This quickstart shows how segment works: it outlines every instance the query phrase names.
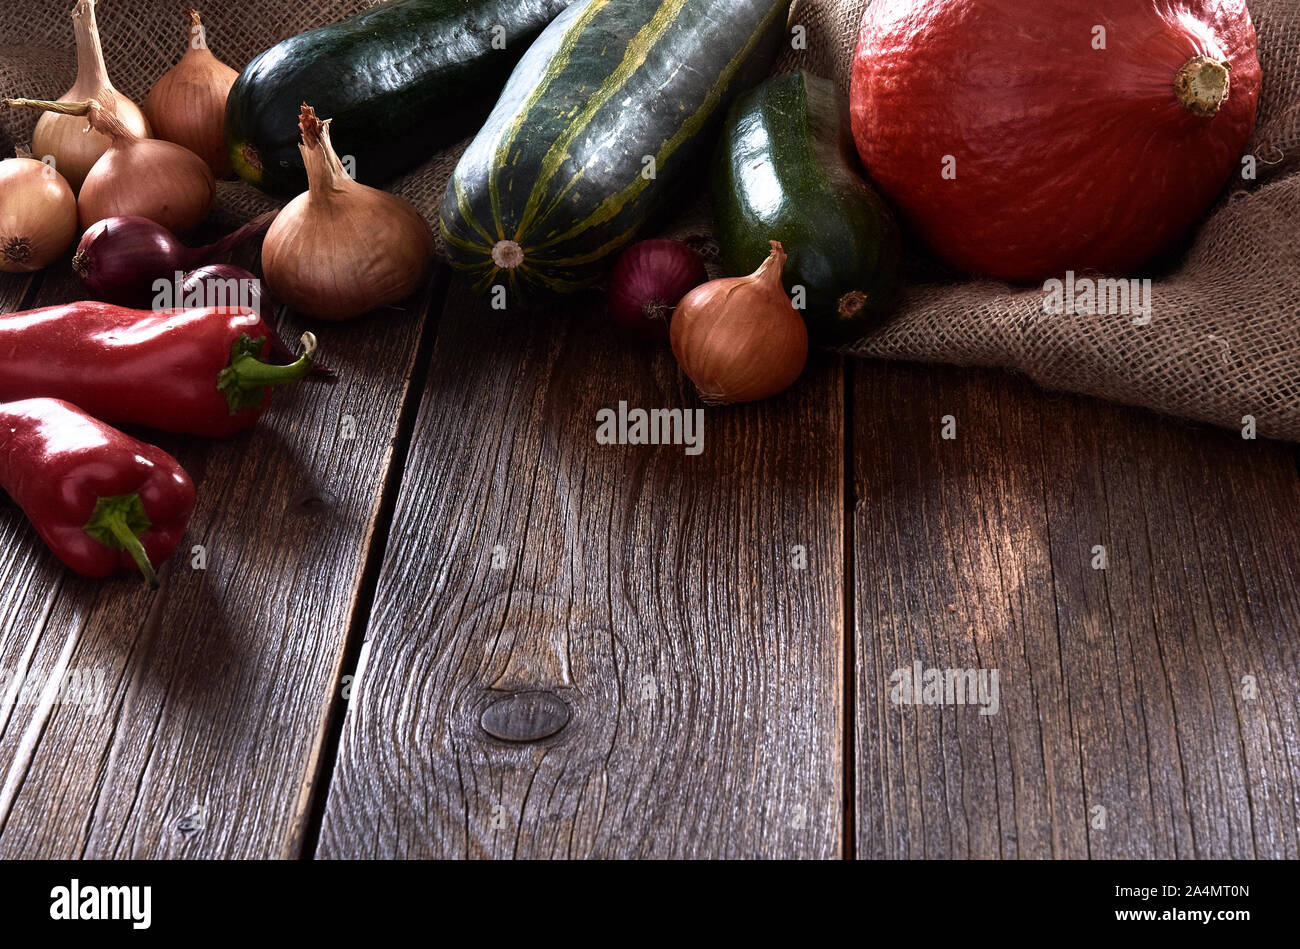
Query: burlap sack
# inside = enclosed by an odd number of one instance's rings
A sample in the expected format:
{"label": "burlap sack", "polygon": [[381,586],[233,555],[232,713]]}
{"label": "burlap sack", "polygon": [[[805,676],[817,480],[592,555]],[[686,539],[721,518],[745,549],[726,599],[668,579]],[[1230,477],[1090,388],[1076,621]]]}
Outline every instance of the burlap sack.
{"label": "burlap sack", "polygon": [[[1049,389],[1077,391],[1235,429],[1250,414],[1260,435],[1300,441],[1300,0],[1249,0],[1259,36],[1264,82],[1257,129],[1249,150],[1260,161],[1257,181],[1237,183],[1212,213],[1179,268],[1154,283],[1152,323],[1136,327],[1129,317],[1047,315],[1042,288],[1024,289],[989,281],[963,281],[922,258],[912,260],[908,287],[897,317],[849,351],[862,356],[1017,369]],[[4,0],[0,5],[0,96],[57,97],[70,85],[75,72],[69,0]],[[179,56],[184,28],[181,0],[99,0],[98,15],[110,74],[119,89],[140,103],[151,85]],[[264,48],[303,29],[342,18],[375,1],[222,0],[202,8],[213,52],[238,70]],[[838,79],[845,88],[858,25],[869,0],[797,0],[791,19],[807,28],[808,49],[786,53],[777,70],[801,67]],[[413,201],[433,221],[459,146],[395,183],[391,189]],[[275,204],[247,185],[222,184],[219,210],[234,223]],[[35,115],[0,112],[0,145],[6,154],[29,139]]]}

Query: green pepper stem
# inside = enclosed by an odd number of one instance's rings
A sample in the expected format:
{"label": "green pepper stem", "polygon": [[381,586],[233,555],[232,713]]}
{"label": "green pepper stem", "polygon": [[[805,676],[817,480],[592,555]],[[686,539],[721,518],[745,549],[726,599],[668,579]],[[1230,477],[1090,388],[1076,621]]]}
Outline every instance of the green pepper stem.
{"label": "green pepper stem", "polygon": [[83,529],[92,537],[109,548],[126,550],[132,557],[144,578],[153,589],[159,586],[156,574],[139,536],[151,526],[139,494],[131,494],[111,497],[99,497],[91,517]]}
{"label": "green pepper stem", "polygon": [[158,578],[141,541],[131,530],[127,524],[124,515],[117,513],[105,517],[104,523],[121,545],[133,558],[149,586],[155,589],[159,587]]}
{"label": "green pepper stem", "polygon": [[313,367],[317,343],[316,337],[311,332],[303,334],[302,341],[305,353],[297,360],[289,365],[276,365],[265,363],[250,355],[242,355],[232,360],[229,369],[237,387],[241,389],[257,389],[267,386],[283,385],[299,381],[307,376]]}
{"label": "green pepper stem", "polygon": [[313,333],[307,332],[301,337],[305,352],[297,361],[288,365],[275,365],[263,362],[257,358],[266,346],[266,337],[255,339],[246,334],[233,344],[230,364],[218,374],[217,389],[226,399],[232,415],[242,410],[258,408],[264,401],[265,388],[297,382],[309,375],[313,371],[317,340]]}

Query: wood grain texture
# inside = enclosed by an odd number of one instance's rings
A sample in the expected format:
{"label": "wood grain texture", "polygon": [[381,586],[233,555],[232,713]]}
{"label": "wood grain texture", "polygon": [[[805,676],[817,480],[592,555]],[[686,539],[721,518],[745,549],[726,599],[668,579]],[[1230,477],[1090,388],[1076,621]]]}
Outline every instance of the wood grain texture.
{"label": "wood grain texture", "polygon": [[[62,568],[11,504],[0,511],[0,541],[8,552],[0,576],[0,667],[10,674],[0,724],[0,857],[278,857],[299,853],[328,717],[338,701],[340,665],[388,468],[398,417],[406,398],[428,299],[346,326],[314,325],[324,359],[341,375],[338,385],[301,385],[280,393],[258,429],[220,443],[135,431],[177,456],[196,482],[198,505],[181,551],[164,566],[157,594],[129,576],[107,582],[83,581]],[[80,298],[65,264],[41,289],[37,306]],[[304,324],[285,316],[280,328],[287,341],[296,340]],[[206,569],[192,569],[192,545],[206,549]],[[55,699],[62,681],[91,688]]]}
{"label": "wood grain texture", "polygon": [[12,312],[20,308],[25,295],[40,277],[36,275],[0,273],[0,312]]}
{"label": "wood grain texture", "polygon": [[[594,413],[605,406],[696,407],[669,357],[610,336],[590,300],[536,314],[497,314],[456,286],[441,317],[426,384],[411,390],[423,314],[417,309],[344,327],[312,325],[342,382],[282,393],[258,431],[221,444],[136,432],[177,455],[199,484],[199,507],[186,543],[207,548],[205,572],[178,554],[155,595],[128,578],[97,584],[64,572],[6,496],[0,509],[0,857],[265,857],[588,856],[1137,857],[1300,857],[1300,592],[1300,457],[1293,446],[1254,441],[1088,400],[1048,394],[1006,375],[851,362],[852,424],[845,423],[843,366],[822,356],[794,392],[763,405],[708,411],[702,457],[673,446],[599,446]],[[889,675],[916,660],[928,668],[998,669],[1000,710],[894,705]],[[414,399],[422,401],[371,616],[366,566],[376,564]],[[336,758],[332,757],[340,687],[363,628],[367,632]],[[66,271],[44,277],[35,306],[77,296]],[[0,276],[0,309],[16,309],[37,283]],[[330,784],[317,842],[311,811],[319,774]],[[90,688],[56,701],[59,682]],[[794,546],[806,548],[806,570],[791,564]],[[845,648],[857,659],[845,691]],[[950,414],[957,438],[939,437]]]}
{"label": "wood grain texture", "polygon": [[[317,852],[323,857],[837,856],[842,846],[843,528],[843,405],[840,361],[819,359],[796,391],[761,405],[707,411],[704,454],[689,458],[679,446],[597,445],[596,412],[603,407],[696,408],[667,351],[651,352],[609,335],[597,306],[579,300],[534,313],[499,314],[454,283],[444,313],[368,634],[364,670],[348,711]],[[541,691],[562,699],[572,716],[556,734],[534,741],[503,741],[482,730],[483,710],[507,694]],[[561,717],[530,698],[499,730],[514,736],[551,729]],[[806,548],[807,569],[791,566],[794,546]]]}
{"label": "wood grain texture", "polygon": [[[863,363],[855,374],[855,494],[857,843],[861,857],[1296,857],[1300,852],[1300,781],[1297,634],[1300,630],[1300,486],[1291,445],[1243,440],[1239,434],[1175,424],[1143,412],[1067,396],[1048,396],[1010,376]],[[1000,711],[983,717],[972,707],[902,706],[890,700],[890,674],[919,660],[926,667],[999,669]],[[956,440],[940,438],[944,415],[956,421]],[[1095,545],[1105,545],[1108,564],[1094,570]]]}

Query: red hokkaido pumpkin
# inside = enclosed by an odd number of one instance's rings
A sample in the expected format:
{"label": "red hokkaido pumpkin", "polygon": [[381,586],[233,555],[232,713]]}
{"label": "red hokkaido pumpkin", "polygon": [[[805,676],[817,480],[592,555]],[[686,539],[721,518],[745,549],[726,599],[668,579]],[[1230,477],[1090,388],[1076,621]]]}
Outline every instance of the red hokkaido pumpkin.
{"label": "red hokkaido pumpkin", "polygon": [[873,0],[865,14],[853,64],[851,94],[853,131],[864,166],[934,253],[962,270],[1017,281],[1037,281],[1067,271],[1131,272],[1180,245],[1236,172],[1255,122],[1261,79],[1254,28],[1243,0]]}

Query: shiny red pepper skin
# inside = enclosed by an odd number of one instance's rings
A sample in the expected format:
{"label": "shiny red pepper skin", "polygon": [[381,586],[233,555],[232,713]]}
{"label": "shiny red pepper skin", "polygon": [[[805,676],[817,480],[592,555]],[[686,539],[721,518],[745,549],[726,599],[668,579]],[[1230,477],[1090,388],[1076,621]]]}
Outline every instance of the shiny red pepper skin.
{"label": "shiny red pepper skin", "polygon": [[[195,493],[191,478],[171,456],[90,417],[72,404],[54,399],[40,398],[0,404],[0,484],[23,510],[53,553],[71,569],[88,577],[104,577],[123,569],[139,569],[164,562],[179,546],[194,507]],[[130,501],[137,496],[143,519],[127,525],[148,558],[148,565],[139,564],[124,544],[96,539],[87,527],[105,531],[101,502]],[[143,571],[152,581],[152,568]]]}
{"label": "shiny red pepper skin", "polygon": [[[290,368],[262,365],[279,339],[262,318],[249,309],[232,307],[158,311],[133,310],[99,302],[79,302],[0,316],[0,401],[38,397],[64,398],[95,417],[116,424],[136,424],[176,433],[223,438],[254,425],[271,401],[271,385],[254,384],[240,390],[236,408],[218,386],[218,380],[232,363],[234,348],[247,336],[246,362],[252,371]],[[272,385],[304,377],[312,368],[309,355],[304,368],[272,381]]]}

